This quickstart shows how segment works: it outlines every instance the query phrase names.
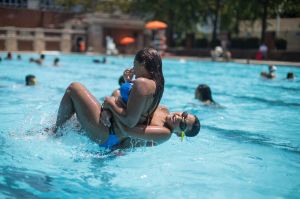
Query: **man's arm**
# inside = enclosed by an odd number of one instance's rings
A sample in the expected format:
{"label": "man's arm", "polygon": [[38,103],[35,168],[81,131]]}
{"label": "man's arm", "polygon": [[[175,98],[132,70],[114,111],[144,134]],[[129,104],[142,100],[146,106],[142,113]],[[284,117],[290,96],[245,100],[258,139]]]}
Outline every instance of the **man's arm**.
{"label": "man's arm", "polygon": [[134,83],[131,91],[126,109],[122,107],[118,106],[116,99],[112,97],[106,97],[104,104],[104,108],[105,108],[109,109],[112,113],[114,118],[118,118],[123,124],[129,127],[133,127],[136,126],[140,119],[143,112],[149,95],[151,94],[149,86],[149,80],[146,80],[143,78],[140,79],[135,81],[135,83]]}
{"label": "man's arm", "polygon": [[127,127],[126,126],[121,124],[122,127],[120,128],[120,125],[118,125],[119,127],[122,131],[127,136],[133,138],[141,139],[143,140],[155,142],[155,143],[160,144],[166,141],[170,138],[172,134],[169,128],[158,126],[151,126],[139,125],[131,128]]}

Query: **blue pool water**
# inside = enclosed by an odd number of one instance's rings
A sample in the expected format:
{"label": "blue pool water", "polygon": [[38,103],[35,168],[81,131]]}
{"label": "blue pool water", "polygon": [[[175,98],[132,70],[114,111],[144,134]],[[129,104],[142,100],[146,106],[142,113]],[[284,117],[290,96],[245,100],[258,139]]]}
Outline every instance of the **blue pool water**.
{"label": "blue pool water", "polygon": [[[38,55],[22,54],[23,61],[0,61],[0,198],[152,198],[250,198],[300,198],[300,68],[278,67],[277,73],[278,78],[274,80],[264,80],[259,78],[259,73],[263,70],[267,70],[267,66],[230,63],[217,63],[187,60],[164,59],[163,64],[166,84],[162,102],[173,111],[187,110],[197,115],[201,119],[202,129],[198,136],[181,142],[178,137],[173,136],[169,141],[156,147],[135,149],[122,156],[106,156],[99,152],[98,146],[81,133],[77,131],[73,121],[69,122],[62,137],[54,138],[43,131],[43,127],[48,127],[55,122],[58,105],[66,87],[73,81],[81,82],[100,100],[118,87],[118,79],[124,69],[132,65],[133,57],[108,57],[109,63],[105,65],[91,63],[97,56],[71,55],[60,55],[60,67],[52,67],[53,55],[47,55],[44,67],[28,63],[29,57]],[[194,98],[194,91],[199,83],[205,83],[211,86],[214,99],[225,108],[210,108],[202,105]],[[34,74],[38,79],[38,84],[32,88],[23,86],[25,74]],[[284,79],[288,71],[293,71],[299,79],[290,82]]]}

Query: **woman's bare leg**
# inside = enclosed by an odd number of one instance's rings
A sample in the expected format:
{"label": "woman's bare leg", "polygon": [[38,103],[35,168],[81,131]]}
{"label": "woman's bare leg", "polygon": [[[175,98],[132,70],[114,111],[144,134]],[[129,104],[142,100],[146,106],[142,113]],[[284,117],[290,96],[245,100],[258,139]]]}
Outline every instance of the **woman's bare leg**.
{"label": "woman's bare leg", "polygon": [[105,142],[109,135],[109,129],[100,122],[101,106],[100,104],[95,98],[82,84],[78,83],[72,83],[67,89],[61,101],[57,116],[56,127],[57,128],[61,127],[75,112],[81,125],[85,130],[90,138],[95,141],[102,143]]}

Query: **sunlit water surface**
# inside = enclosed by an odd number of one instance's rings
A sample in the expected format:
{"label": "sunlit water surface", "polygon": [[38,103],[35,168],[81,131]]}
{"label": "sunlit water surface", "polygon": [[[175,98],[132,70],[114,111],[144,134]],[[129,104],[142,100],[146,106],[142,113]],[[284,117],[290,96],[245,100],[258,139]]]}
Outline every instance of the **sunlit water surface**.
{"label": "sunlit water surface", "polygon": [[[98,145],[91,141],[74,127],[74,120],[68,123],[62,137],[54,138],[42,130],[55,122],[58,106],[65,89],[72,81],[82,82],[100,101],[118,87],[118,79],[124,69],[132,65],[133,57],[107,57],[109,64],[96,64],[91,61],[102,56],[60,55],[60,67],[51,67],[55,55],[46,55],[46,61],[43,66],[28,63],[29,57],[38,57],[38,55],[22,54],[22,61],[0,61],[0,198],[152,198],[266,198],[300,198],[300,71],[298,68],[278,67],[277,74],[278,78],[274,80],[264,80],[259,78],[259,73],[263,70],[267,70],[267,66],[168,59],[163,59],[163,67],[166,83],[162,103],[168,106],[171,111],[179,111],[186,110],[199,116],[203,128],[198,136],[181,142],[175,135],[167,142],[156,147],[135,149],[127,152],[123,156],[103,155]],[[211,108],[200,104],[194,97],[195,88],[203,82],[211,87],[214,99],[224,108]],[[24,87],[24,78],[26,74],[35,74],[39,83],[33,87]],[[299,79],[292,81],[285,80],[286,72],[293,71]]]}

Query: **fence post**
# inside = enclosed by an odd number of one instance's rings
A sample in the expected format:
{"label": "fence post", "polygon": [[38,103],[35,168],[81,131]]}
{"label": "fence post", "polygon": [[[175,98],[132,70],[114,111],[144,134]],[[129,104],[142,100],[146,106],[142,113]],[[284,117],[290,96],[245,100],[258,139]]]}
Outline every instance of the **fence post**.
{"label": "fence post", "polygon": [[63,52],[67,53],[71,52],[71,34],[70,29],[64,29],[62,32],[60,46],[60,50]]}
{"label": "fence post", "polygon": [[17,42],[16,31],[15,27],[8,27],[7,30],[6,36],[5,49],[8,51],[17,51],[18,49]]}
{"label": "fence post", "polygon": [[36,28],[35,32],[34,41],[34,51],[39,52],[44,51],[45,49],[45,43],[44,30],[40,28]]}

